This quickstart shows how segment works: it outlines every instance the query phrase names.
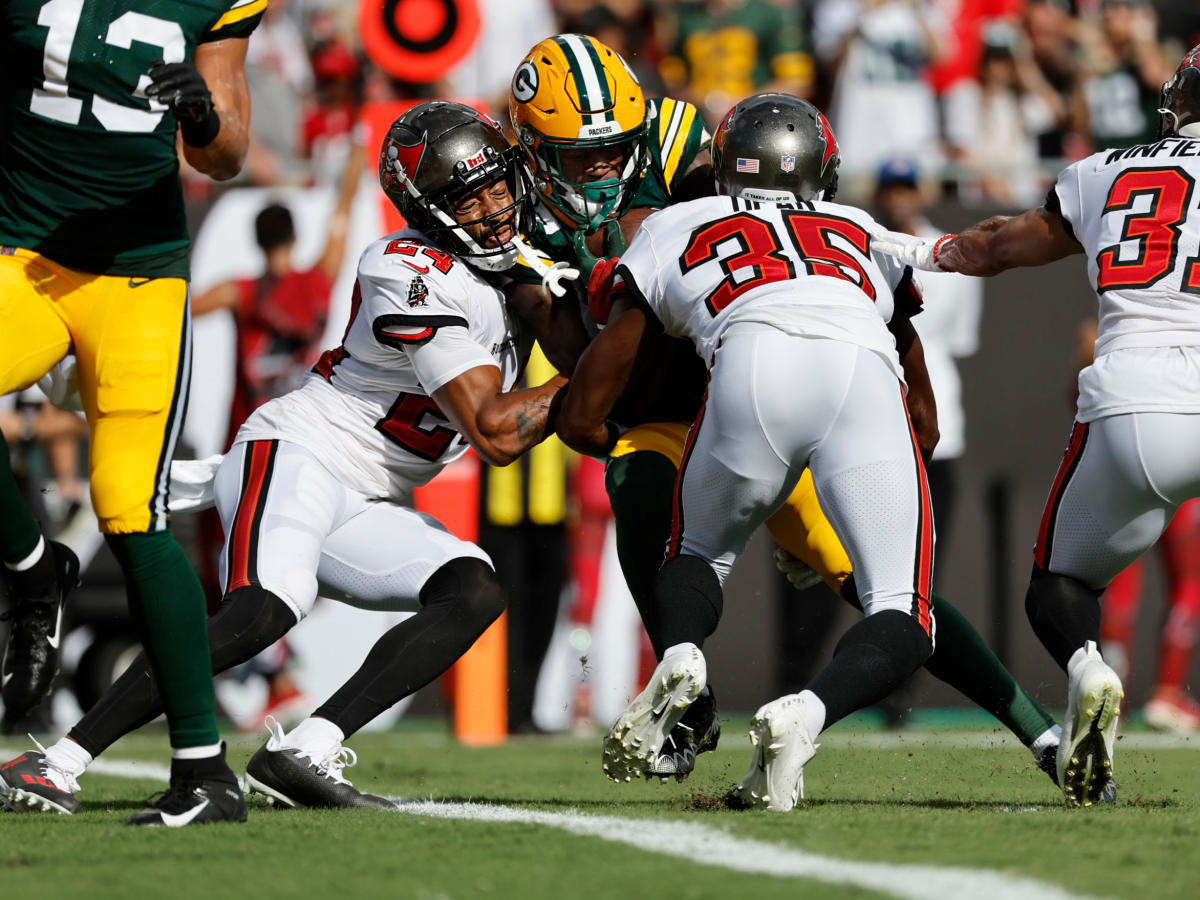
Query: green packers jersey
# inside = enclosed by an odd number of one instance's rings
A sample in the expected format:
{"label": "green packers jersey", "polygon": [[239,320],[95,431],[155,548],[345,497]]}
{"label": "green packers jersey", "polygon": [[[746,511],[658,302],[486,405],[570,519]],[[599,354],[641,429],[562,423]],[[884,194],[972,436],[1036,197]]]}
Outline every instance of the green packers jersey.
{"label": "green packers jersey", "polygon": [[0,47],[4,89],[0,112],[4,138],[0,148],[0,244],[38,251],[60,264],[97,274],[155,277],[188,275],[188,235],[175,146],[176,121],[165,106],[144,97],[151,63],[191,61],[198,43],[248,36],[258,23],[269,0],[5,0]]}
{"label": "green packers jersey", "polygon": [[[646,101],[650,117],[648,125],[649,133],[647,144],[650,160],[635,188],[629,209],[660,208],[670,204],[675,191],[697,156],[709,147],[710,137],[697,110],[692,104],[667,98]],[[530,245],[551,262],[577,263],[572,239],[573,232],[542,203],[538,203],[533,230],[525,236]],[[504,274],[522,283],[541,283],[541,274],[522,260]]]}

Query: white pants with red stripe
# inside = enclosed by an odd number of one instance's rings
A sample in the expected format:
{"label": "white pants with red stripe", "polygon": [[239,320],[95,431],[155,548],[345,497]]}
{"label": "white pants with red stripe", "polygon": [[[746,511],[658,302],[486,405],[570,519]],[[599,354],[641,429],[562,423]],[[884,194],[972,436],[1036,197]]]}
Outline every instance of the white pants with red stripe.
{"label": "white pants with red stripe", "polygon": [[705,402],[689,436],[676,488],[675,527],[667,555],[693,555],[709,561],[722,584],[755,530],[788,498],[804,469],[810,467],[821,506],[850,557],[862,606],[868,615],[890,608],[910,612],[932,635],[932,620],[929,601],[933,562],[934,526],[925,472],[910,424],[900,383],[884,360],[873,352],[845,342],[791,336],[768,326],[743,324],[730,327],[716,353]]}
{"label": "white pants with red stripe", "polygon": [[1100,590],[1157,541],[1181,504],[1200,495],[1200,414],[1148,412],[1109,416],[1089,423],[1075,422],[1067,448],[1045,506],[1035,547],[1035,561],[1041,569],[1075,578]]}
{"label": "white pants with red stripe", "polygon": [[473,557],[492,564],[480,547],[452,536],[435,518],[393,502],[371,499],[345,486],[301,445],[284,441],[258,441],[236,444],[218,467],[214,487],[215,501],[227,536],[219,567],[225,594],[253,583],[283,599],[301,620],[311,609],[318,595],[369,610],[416,611],[420,607],[418,596],[427,579],[447,562],[460,557]]}

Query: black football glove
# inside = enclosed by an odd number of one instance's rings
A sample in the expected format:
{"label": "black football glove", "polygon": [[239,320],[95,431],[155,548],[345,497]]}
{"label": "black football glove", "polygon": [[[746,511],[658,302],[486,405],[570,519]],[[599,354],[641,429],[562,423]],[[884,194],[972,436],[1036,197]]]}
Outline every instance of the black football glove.
{"label": "black football glove", "polygon": [[189,145],[199,148],[206,146],[216,137],[220,127],[219,117],[213,107],[211,94],[203,77],[194,64],[187,62],[165,64],[160,60],[151,65],[149,72],[151,83],[145,90],[146,96],[167,106],[179,123],[183,139]]}

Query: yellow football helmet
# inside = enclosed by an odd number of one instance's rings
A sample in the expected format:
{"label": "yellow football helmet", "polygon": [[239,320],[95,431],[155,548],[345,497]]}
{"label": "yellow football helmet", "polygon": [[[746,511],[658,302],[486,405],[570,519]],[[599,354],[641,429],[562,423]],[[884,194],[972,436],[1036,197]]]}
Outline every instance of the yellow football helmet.
{"label": "yellow football helmet", "polygon": [[[594,229],[606,220],[623,214],[632,199],[637,183],[650,160],[646,145],[648,112],[641,87],[623,57],[590,35],[562,34],[541,41],[527,55],[515,71],[511,88],[510,111],[513,127],[528,158],[537,188],[547,205],[574,227]],[[619,177],[589,182],[572,181],[564,175],[561,151],[617,146],[627,148]]]}

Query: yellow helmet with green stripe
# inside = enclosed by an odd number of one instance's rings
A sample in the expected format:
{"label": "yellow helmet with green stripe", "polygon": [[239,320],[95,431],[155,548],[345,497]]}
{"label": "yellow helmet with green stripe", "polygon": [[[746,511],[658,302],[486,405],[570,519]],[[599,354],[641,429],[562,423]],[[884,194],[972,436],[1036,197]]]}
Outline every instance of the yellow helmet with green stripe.
{"label": "yellow helmet with green stripe", "polygon": [[[646,149],[648,111],[641,88],[626,62],[615,51],[589,35],[562,34],[538,42],[517,68],[511,85],[510,110],[513,126],[527,155],[539,193],[548,206],[572,225],[592,229],[625,211],[650,157]],[[589,180],[568,177],[563,162],[563,152],[603,148],[623,151],[617,177]]]}

